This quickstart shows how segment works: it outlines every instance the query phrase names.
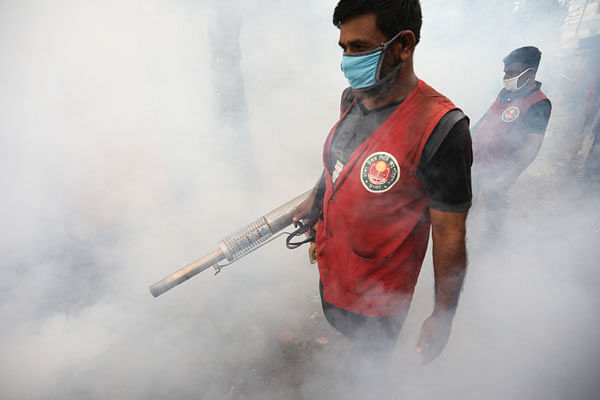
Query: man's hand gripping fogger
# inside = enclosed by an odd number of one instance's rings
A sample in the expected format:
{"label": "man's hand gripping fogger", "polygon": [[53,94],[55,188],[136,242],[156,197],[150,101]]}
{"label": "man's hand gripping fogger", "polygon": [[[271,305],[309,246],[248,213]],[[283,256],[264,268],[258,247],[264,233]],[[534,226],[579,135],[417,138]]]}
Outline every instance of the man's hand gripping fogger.
{"label": "man's hand gripping fogger", "polygon": [[[295,209],[293,217],[293,223],[296,228],[299,222],[302,222],[309,227],[313,227],[317,222],[320,210],[315,205],[314,207],[318,190],[316,186],[309,197]],[[311,243],[308,251],[310,264],[313,264],[317,262],[316,246],[315,243]]]}

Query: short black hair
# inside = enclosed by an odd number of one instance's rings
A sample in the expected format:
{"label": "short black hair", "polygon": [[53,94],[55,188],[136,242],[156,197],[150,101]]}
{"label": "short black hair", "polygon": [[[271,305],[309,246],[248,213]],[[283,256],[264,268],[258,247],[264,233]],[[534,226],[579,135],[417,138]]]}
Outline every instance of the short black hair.
{"label": "short black hair", "polygon": [[420,39],[420,32],[422,24],[422,17],[421,8],[419,0],[340,0],[334,11],[333,20],[333,24],[338,27],[347,20],[358,16],[372,13],[376,14],[376,26],[381,31],[390,39],[402,30],[409,30],[413,32],[418,43]]}
{"label": "short black hair", "polygon": [[523,65],[529,68],[533,68],[537,70],[539,66],[541,58],[541,52],[537,47],[533,46],[526,46],[514,50],[507,56],[503,60],[505,65],[514,63],[518,63]]}

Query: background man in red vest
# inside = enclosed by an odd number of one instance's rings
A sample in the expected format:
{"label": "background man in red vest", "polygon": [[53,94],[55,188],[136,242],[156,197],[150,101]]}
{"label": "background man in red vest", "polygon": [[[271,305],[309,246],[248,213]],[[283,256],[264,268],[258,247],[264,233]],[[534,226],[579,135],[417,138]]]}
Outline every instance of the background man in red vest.
{"label": "background man in red vest", "polygon": [[486,207],[488,229],[495,235],[501,230],[508,201],[508,191],[520,175],[535,159],[541,147],[551,111],[551,103],[541,90],[541,83],[535,80],[541,57],[541,53],[537,47],[528,46],[514,50],[504,60],[504,87],[491,107],[473,129],[474,176],[479,195]]}
{"label": "background man in red vest", "polygon": [[413,66],[413,54],[420,37],[422,17],[419,0],[341,0],[335,9],[333,23],[340,28],[339,44],[343,50],[342,69],[351,86],[343,92],[340,120],[331,131],[324,147],[324,172],[311,197],[296,210],[295,221],[303,219],[311,224],[318,220],[316,243],[320,277],[320,290],[325,317],[332,326],[353,340],[390,354],[409,308],[432,228],[435,283],[435,308],[422,327],[416,350],[426,363],[440,354],[448,340],[466,269],[465,222],[471,199],[470,171],[472,156],[468,118],[446,98],[416,77]]}

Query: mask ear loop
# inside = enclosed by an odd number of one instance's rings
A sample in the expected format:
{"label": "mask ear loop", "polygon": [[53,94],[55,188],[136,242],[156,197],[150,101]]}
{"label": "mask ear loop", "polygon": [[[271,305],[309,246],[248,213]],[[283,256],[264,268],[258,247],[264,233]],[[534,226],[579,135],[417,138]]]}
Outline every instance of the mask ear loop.
{"label": "mask ear loop", "polygon": [[517,90],[519,90],[526,86],[529,83],[530,79],[527,79],[527,80],[524,84],[519,87],[518,84],[518,79],[526,73],[534,69],[535,68],[530,67],[517,76],[516,79],[517,79],[516,84]]}
{"label": "mask ear loop", "polygon": [[390,72],[385,78],[381,79],[381,71],[383,64],[383,62],[387,48],[398,38],[403,31],[399,31],[396,35],[386,42],[382,44],[382,52],[379,58],[375,76],[376,86],[385,81],[396,72],[399,70],[403,63],[401,62],[395,67]]}

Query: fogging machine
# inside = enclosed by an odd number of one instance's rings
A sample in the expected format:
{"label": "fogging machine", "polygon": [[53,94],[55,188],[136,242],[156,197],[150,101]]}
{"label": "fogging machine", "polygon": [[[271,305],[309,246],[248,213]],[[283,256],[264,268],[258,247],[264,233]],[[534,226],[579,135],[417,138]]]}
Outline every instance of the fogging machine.
{"label": "fogging machine", "polygon": [[[294,212],[297,207],[311,195],[311,189],[258,219],[250,223],[238,231],[230,235],[221,241],[216,249],[194,262],[150,286],[151,294],[156,297],[207,269],[214,268],[217,274],[225,266],[234,262],[282,235],[288,234],[285,245],[289,248],[295,248],[309,241],[309,239],[298,242],[292,242],[293,238],[308,231],[308,227],[299,222],[299,228],[291,233],[281,231],[292,223]],[[228,261],[224,264],[218,264],[224,260]]]}

